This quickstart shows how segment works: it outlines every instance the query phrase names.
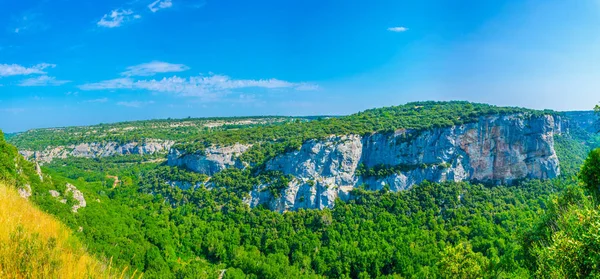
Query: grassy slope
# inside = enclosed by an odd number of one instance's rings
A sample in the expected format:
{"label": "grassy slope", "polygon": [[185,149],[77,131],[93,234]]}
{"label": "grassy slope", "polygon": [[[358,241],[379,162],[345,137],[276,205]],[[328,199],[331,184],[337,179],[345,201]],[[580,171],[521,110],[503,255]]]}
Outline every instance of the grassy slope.
{"label": "grassy slope", "polygon": [[26,200],[20,197],[15,189],[0,183],[0,278],[114,278],[119,276],[109,266],[97,260],[87,253],[83,247],[67,228],[53,217],[43,212]]}

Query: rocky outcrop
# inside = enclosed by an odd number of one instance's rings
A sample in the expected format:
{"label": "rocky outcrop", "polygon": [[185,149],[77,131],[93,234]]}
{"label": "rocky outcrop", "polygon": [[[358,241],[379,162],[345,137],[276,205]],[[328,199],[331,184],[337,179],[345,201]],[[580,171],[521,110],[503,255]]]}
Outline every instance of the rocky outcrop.
{"label": "rocky outcrop", "polygon": [[[75,186],[69,183],[66,183],[66,185],[65,196],[69,194],[70,193],[76,202],[72,207],[71,210],[75,213],[77,213],[79,208],[86,207],[87,203],[82,192],[78,190]],[[65,204],[67,203],[67,199],[61,195],[61,193],[55,190],[49,190],[50,195],[55,198],[60,202]]]}
{"label": "rocky outcrop", "polygon": [[76,213],[77,212],[79,208],[86,207],[86,201],[82,192],[78,190],[75,186],[69,183],[66,184],[67,190],[66,188],[66,193],[71,193],[73,198],[78,202],[72,206],[72,211]]}
{"label": "rocky outcrop", "polygon": [[[268,191],[264,191],[265,185],[257,185],[245,201],[252,207],[263,203],[274,210],[281,211],[294,210],[301,208],[321,208],[332,207],[336,198],[346,199],[353,188],[361,186],[371,190],[377,190],[386,187],[393,191],[405,190],[426,180],[432,182],[455,181],[477,181],[496,184],[509,183],[522,179],[549,179],[560,175],[559,164],[554,148],[554,135],[559,117],[543,116],[536,117],[520,114],[510,115],[481,117],[478,122],[459,126],[421,131],[409,130],[399,130],[394,133],[384,134],[377,133],[362,137],[357,135],[333,136],[325,140],[312,140],[305,143],[300,150],[278,156],[267,163],[267,169],[280,171],[295,178],[280,195],[274,196]],[[389,175],[373,177],[357,176],[356,171],[360,164],[366,169],[375,168],[392,168],[402,170]]]}
{"label": "rocky outcrop", "polygon": [[148,139],[143,142],[132,142],[124,144],[120,144],[116,142],[94,143],[82,143],[75,145],[51,147],[40,151],[22,150],[20,152],[26,159],[41,163],[48,163],[57,158],[63,159],[70,156],[74,157],[93,158],[104,157],[116,155],[122,155],[135,154],[142,155],[166,152],[172,147],[175,141],[168,141]]}
{"label": "rocky outcrop", "polygon": [[238,159],[239,156],[251,147],[251,145],[235,144],[235,145],[223,147],[209,147],[203,152],[189,154],[177,149],[171,149],[168,155],[168,165],[180,167],[199,173],[205,174],[211,176],[223,170],[228,167],[235,167],[242,168],[243,166],[242,162]]}
{"label": "rocky outcrop", "polygon": [[32,190],[30,185],[28,184],[27,184],[21,188],[18,189],[18,192],[21,197],[25,199],[28,199],[32,194]]}

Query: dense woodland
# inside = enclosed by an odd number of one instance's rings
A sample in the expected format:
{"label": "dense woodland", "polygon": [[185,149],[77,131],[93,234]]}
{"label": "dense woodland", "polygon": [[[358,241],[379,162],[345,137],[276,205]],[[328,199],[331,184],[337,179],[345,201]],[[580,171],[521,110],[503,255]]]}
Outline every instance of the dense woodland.
{"label": "dense woodland", "polygon": [[[206,181],[206,176],[167,166],[137,155],[96,159],[68,158],[43,166],[44,181],[40,180],[32,164],[19,157],[15,148],[0,138],[0,179],[18,187],[30,184],[33,190],[31,200],[44,210],[56,216],[75,232],[77,236],[92,254],[117,266],[144,273],[144,278],[216,278],[221,274],[227,278],[579,278],[598,275],[600,236],[600,214],[597,206],[600,181],[600,151],[589,152],[600,145],[600,137],[587,131],[577,130],[570,134],[556,137],[556,148],[563,174],[558,179],[524,181],[512,186],[494,186],[466,183],[425,183],[401,192],[355,190],[349,202],[337,201],[333,209],[276,213],[263,208],[251,209],[241,201],[244,195],[257,180],[272,180],[273,192],[286,183],[286,177],[276,173],[250,173],[256,169],[225,171],[211,178],[216,188],[192,187],[186,190],[168,185],[167,181],[182,181],[194,184]],[[284,124],[196,134],[196,145],[254,141],[267,138],[284,140],[261,144],[270,148],[252,150],[247,156],[258,162],[309,138],[350,132],[359,134],[403,128],[420,129],[472,122],[482,115],[501,113],[523,113],[525,117],[545,113],[515,108],[504,108],[459,102],[443,103],[427,102],[367,111],[346,117]],[[87,206],[74,213],[69,209],[75,201],[69,196],[66,204],[59,203],[47,191],[53,189],[64,192],[67,181],[78,187],[85,195]]]}

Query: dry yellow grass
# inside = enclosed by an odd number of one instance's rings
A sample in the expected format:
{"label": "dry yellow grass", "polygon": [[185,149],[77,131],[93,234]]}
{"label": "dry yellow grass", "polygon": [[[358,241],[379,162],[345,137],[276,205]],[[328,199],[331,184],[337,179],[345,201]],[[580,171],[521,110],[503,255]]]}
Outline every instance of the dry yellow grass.
{"label": "dry yellow grass", "polygon": [[43,212],[34,206],[28,201],[20,197],[15,189],[7,186],[0,182],[0,278],[91,278],[123,278],[125,271],[117,273],[107,265],[102,263],[87,253],[68,228],[51,216]]}

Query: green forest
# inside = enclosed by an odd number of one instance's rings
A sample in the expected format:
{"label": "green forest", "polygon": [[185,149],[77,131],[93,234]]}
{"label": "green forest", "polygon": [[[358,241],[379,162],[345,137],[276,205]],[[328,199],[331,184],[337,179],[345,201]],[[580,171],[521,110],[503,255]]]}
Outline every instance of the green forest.
{"label": "green forest", "polygon": [[[121,268],[127,267],[130,274],[142,272],[144,278],[289,278],[600,278],[600,148],[600,136],[587,131],[574,129],[571,133],[555,137],[556,151],[561,164],[561,176],[551,180],[526,180],[513,185],[495,186],[464,182],[424,183],[402,192],[354,190],[349,201],[336,200],[335,208],[279,213],[260,207],[251,209],[243,201],[244,195],[255,183],[269,181],[274,193],[286,185],[288,177],[280,173],[256,172],[256,167],[244,170],[228,169],[211,178],[215,188],[191,187],[186,190],[168,185],[167,181],[179,181],[193,184],[206,182],[207,176],[168,166],[138,155],[90,159],[82,158],[57,159],[41,167],[43,176],[38,175],[33,164],[19,156],[16,148],[36,148],[51,143],[69,144],[93,139],[48,131],[14,135],[7,143],[0,132],[0,179],[19,188],[29,185],[33,190],[30,199],[42,209],[56,216],[71,229],[92,254]],[[557,113],[460,102],[419,102],[400,106],[369,110],[345,117],[314,119],[291,119],[280,122],[158,136],[149,131],[131,136],[142,138],[149,136],[180,140],[180,148],[195,152],[211,145],[251,142],[258,143],[243,156],[258,166],[277,154],[298,146],[307,140],[337,134],[387,132],[403,129],[420,130],[474,122],[482,115],[520,113],[524,117]],[[88,205],[74,214],[70,209],[77,201],[68,194],[66,203],[59,203],[48,191],[65,192],[66,182],[75,185],[85,196]],[[412,166],[399,166],[395,169],[378,168],[368,169],[363,167],[359,170],[368,176],[383,176]],[[109,139],[132,140],[126,133]]]}

